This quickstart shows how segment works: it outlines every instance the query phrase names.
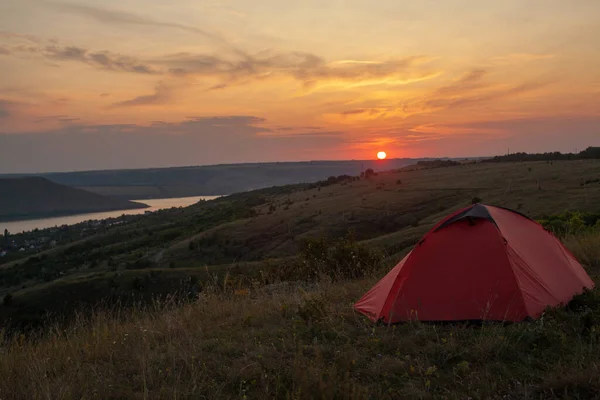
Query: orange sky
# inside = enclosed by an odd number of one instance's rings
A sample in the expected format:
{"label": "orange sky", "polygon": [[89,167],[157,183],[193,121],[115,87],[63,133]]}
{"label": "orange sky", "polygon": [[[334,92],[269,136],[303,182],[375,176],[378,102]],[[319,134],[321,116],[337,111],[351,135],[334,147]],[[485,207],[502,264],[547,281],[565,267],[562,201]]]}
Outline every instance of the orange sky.
{"label": "orange sky", "polygon": [[382,149],[391,157],[494,155],[510,151],[571,151],[600,143],[600,56],[600,1],[520,0],[324,1],[283,2],[278,0],[176,0],[84,0],[65,2],[21,0],[0,3],[0,172],[25,172],[224,163],[229,162],[372,158]]}

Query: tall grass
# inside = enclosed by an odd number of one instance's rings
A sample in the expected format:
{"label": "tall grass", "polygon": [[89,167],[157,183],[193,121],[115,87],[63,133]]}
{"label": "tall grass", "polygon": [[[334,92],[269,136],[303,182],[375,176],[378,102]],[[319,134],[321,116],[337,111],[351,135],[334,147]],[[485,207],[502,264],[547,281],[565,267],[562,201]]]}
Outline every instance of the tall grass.
{"label": "tall grass", "polygon": [[582,264],[588,266],[591,271],[594,272],[600,267],[600,230],[594,231],[587,231],[574,235],[567,236],[563,241],[568,248],[569,248]]}
{"label": "tall grass", "polygon": [[[352,311],[351,304],[380,277],[370,277],[334,282],[322,280],[310,287],[285,287],[277,291],[262,287],[245,290],[203,292],[195,303],[187,305],[159,304],[152,310],[123,310],[119,315],[100,311],[91,319],[81,318],[66,330],[53,330],[49,335],[31,340],[21,336],[6,338],[0,350],[0,399],[70,399],[74,398],[129,399],[311,398],[444,398],[453,399],[476,398],[592,398],[600,392],[600,293],[595,290],[580,296],[566,308],[548,311],[539,321],[514,324],[452,325],[413,323],[390,326],[374,325]],[[600,236],[591,234],[567,239],[567,243],[577,256],[597,268]]]}

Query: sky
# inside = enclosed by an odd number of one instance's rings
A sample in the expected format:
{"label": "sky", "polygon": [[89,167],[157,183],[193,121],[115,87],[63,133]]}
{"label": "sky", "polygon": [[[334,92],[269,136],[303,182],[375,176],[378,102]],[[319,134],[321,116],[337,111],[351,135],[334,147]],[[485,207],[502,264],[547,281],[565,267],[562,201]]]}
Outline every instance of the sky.
{"label": "sky", "polygon": [[386,151],[391,158],[491,156],[510,152],[577,151],[600,143],[600,2],[596,0],[377,0],[307,0],[292,2],[277,0],[61,0],[6,0],[0,2],[0,173],[158,167],[266,161],[374,159],[378,151]]}

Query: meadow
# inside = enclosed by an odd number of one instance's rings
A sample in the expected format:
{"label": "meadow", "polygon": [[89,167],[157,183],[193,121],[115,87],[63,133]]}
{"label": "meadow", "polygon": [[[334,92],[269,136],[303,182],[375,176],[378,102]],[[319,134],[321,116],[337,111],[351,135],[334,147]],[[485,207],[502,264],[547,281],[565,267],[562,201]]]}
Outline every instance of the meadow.
{"label": "meadow", "polygon": [[579,296],[564,309],[548,310],[540,320],[513,324],[440,324],[414,323],[387,326],[374,324],[352,311],[352,303],[384,275],[437,220],[452,211],[476,201],[510,207],[534,217],[556,233],[577,256],[597,283],[600,276],[600,205],[599,161],[469,164],[439,168],[406,168],[363,178],[344,177],[317,184],[294,185],[249,192],[129,220],[123,224],[62,245],[43,254],[25,255],[0,267],[5,303],[0,310],[6,329],[0,351],[0,399],[75,398],[300,398],[594,398],[600,390],[600,298],[598,288]]}
{"label": "meadow", "polygon": [[[600,294],[597,289],[578,297],[565,309],[550,310],[537,321],[512,324],[486,323],[481,325],[412,323],[388,326],[374,324],[352,311],[351,304],[386,271],[378,268],[363,278],[335,280],[324,272],[315,282],[259,286],[234,289],[215,285],[207,287],[193,302],[183,305],[172,302],[154,303],[151,307],[97,311],[91,319],[82,315],[67,329],[52,329],[40,338],[10,337],[0,349],[0,396],[4,399],[44,399],[97,398],[101,399],[224,398],[356,399],[439,398],[455,399],[474,398],[596,398],[600,388]],[[585,232],[564,239],[578,258],[586,261],[588,270],[598,284],[600,260],[600,233]]]}

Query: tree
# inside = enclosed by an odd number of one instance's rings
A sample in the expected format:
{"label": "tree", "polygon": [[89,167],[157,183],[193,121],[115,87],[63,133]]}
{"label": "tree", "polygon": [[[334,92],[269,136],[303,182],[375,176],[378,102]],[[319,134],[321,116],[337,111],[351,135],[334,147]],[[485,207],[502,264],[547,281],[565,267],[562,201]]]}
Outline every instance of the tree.
{"label": "tree", "polygon": [[9,306],[13,303],[12,302],[13,297],[11,293],[9,293],[4,296],[3,303],[4,306]]}
{"label": "tree", "polygon": [[377,176],[377,174],[373,169],[369,168],[364,173],[364,177],[368,179],[369,178],[372,176]]}
{"label": "tree", "polygon": [[9,243],[9,232],[6,228],[4,231],[4,240],[6,245],[10,244]]}

